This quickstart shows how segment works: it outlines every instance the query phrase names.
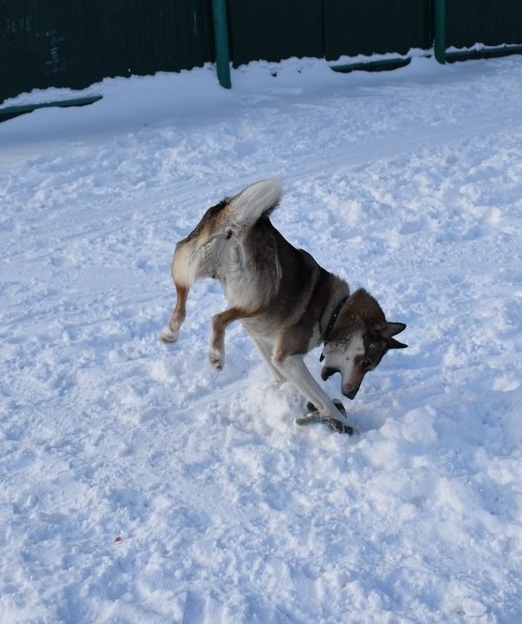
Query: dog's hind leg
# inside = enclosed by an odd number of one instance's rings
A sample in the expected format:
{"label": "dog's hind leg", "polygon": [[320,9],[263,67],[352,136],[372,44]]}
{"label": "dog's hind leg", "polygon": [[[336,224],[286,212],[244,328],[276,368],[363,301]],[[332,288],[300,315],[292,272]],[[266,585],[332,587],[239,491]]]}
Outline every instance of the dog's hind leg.
{"label": "dog's hind leg", "polygon": [[175,343],[178,339],[180,329],[186,317],[186,305],[189,289],[188,287],[176,284],[176,291],[177,295],[176,304],[170,319],[166,328],[161,332],[160,337],[161,340],[166,343]]}
{"label": "dog's hind leg", "polygon": [[171,267],[172,276],[176,290],[177,297],[175,306],[172,314],[167,326],[160,334],[160,339],[166,343],[175,343],[178,339],[180,329],[186,317],[186,303],[189,291],[194,282],[200,277],[205,276],[205,273],[201,271],[194,243],[189,237],[179,242],[176,246]]}
{"label": "dog's hind leg", "polygon": [[258,313],[256,312],[248,312],[238,307],[234,306],[212,317],[212,323],[211,321],[212,330],[209,353],[209,360],[212,366],[218,371],[223,369],[225,360],[225,352],[224,343],[225,331],[229,324],[237,320],[244,318],[248,318]]}

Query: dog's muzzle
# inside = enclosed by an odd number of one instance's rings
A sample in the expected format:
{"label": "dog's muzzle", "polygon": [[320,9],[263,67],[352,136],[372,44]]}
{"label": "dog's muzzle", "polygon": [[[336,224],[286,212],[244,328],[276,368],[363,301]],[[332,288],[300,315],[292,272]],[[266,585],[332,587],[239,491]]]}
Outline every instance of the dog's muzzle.
{"label": "dog's muzzle", "polygon": [[336,373],[340,373],[340,370],[326,366],[322,368],[321,375],[323,381],[327,381],[330,377]]}
{"label": "dog's muzzle", "polygon": [[358,388],[356,389],[350,389],[344,390],[343,388],[343,394],[348,398],[351,400],[353,400],[356,396],[358,392]]}
{"label": "dog's muzzle", "polygon": [[[341,390],[344,396],[345,396],[351,400],[353,400],[357,394],[359,390],[359,386],[355,386],[352,384],[348,384],[345,386],[341,386]],[[337,373],[341,373],[340,369],[325,366],[321,372],[321,376],[323,381],[327,381],[331,376]]]}

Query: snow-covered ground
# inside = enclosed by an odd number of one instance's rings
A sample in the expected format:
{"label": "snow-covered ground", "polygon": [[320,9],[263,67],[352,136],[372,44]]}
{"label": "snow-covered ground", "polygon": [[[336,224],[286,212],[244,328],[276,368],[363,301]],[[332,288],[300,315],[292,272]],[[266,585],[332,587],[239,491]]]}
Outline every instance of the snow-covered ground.
{"label": "snow-covered ground", "polygon": [[[175,75],[107,80],[86,92],[103,94],[103,101],[85,108],[45,109],[0,124],[0,353],[0,620],[2,624],[319,623],[365,624],[440,623],[519,624],[522,620],[522,56],[442,66],[421,57],[404,69],[378,74],[336,74],[321,60],[256,63],[232,72],[233,90],[221,89],[210,66]],[[294,418],[304,413],[304,400],[292,386],[277,390],[240,325],[227,332],[227,367],[218,375],[206,361],[210,317],[226,305],[218,284],[203,281],[193,289],[181,341],[169,348],[156,340],[175,303],[169,270],[174,243],[190,231],[206,208],[257,179],[274,175],[283,177],[287,195],[272,219],[290,241],[309,250],[323,266],[374,292],[390,319],[409,324],[401,338],[410,348],[388,354],[346,408],[359,433],[352,437],[333,433],[324,426],[296,427]],[[7,104],[72,95],[52,90],[15,99]],[[340,396],[337,375],[325,385],[332,396]],[[306,359],[316,375],[320,369],[317,350]]]}

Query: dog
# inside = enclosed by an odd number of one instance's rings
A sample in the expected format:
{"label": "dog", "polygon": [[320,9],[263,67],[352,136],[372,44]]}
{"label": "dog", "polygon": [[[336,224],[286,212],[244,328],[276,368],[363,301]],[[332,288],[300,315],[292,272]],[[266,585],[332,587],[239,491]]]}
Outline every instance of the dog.
{"label": "dog", "polygon": [[186,303],[190,288],[199,278],[214,278],[221,283],[230,307],[212,318],[209,357],[211,365],[219,372],[225,365],[224,331],[233,321],[240,320],[278,384],[288,380],[293,383],[308,400],[308,409],[315,413],[309,420],[325,422],[335,430],[354,432],[345,422],[346,415],[340,402],[332,402],[305,364],[304,355],[323,343],[321,377],[325,381],[337,372],[341,374],[341,392],[351,400],[355,397],[367,372],[375,369],[388,350],[408,347],[393,337],[407,328],[404,323],[388,322],[378,302],[363,288],[351,293],[346,281],[322,268],[309,253],[290,244],[271,222],[270,216],[282,199],[282,185],[279,179],[268,179],[256,182],[233,197],[225,199],[208,209],[194,230],[176,245],[172,263],[172,274],[177,296],[175,306],[167,327],[159,335],[164,343],[175,343],[186,316]]}

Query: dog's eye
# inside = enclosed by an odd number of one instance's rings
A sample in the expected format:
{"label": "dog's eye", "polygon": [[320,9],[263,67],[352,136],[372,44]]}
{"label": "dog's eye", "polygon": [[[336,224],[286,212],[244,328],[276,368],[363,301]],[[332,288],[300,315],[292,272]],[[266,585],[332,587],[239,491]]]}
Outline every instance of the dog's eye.
{"label": "dog's eye", "polygon": [[361,365],[363,368],[367,370],[371,368],[372,366],[372,361],[368,358],[366,358],[362,360]]}

